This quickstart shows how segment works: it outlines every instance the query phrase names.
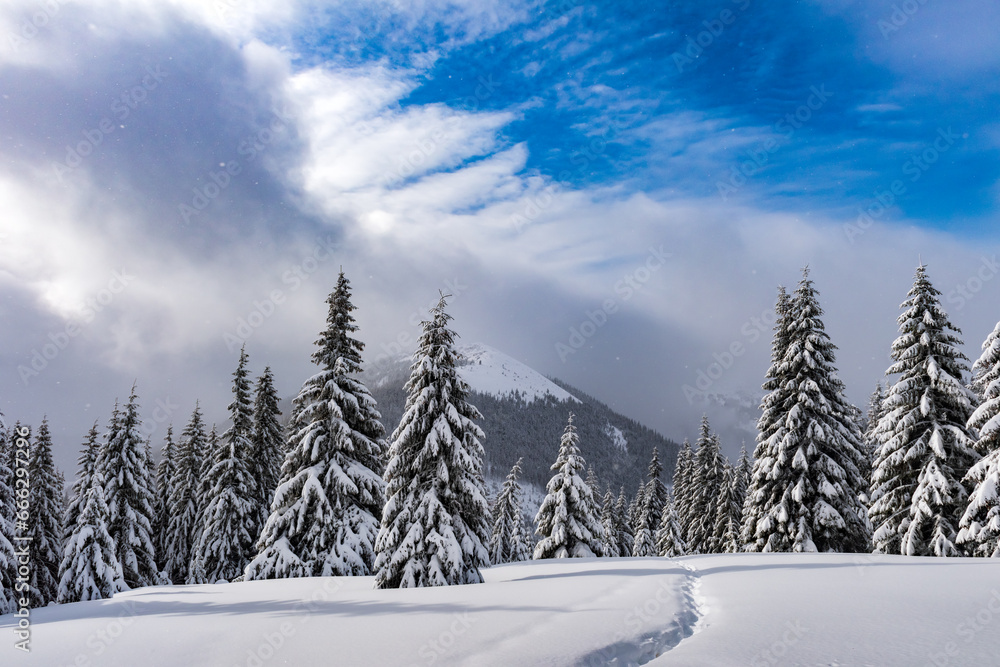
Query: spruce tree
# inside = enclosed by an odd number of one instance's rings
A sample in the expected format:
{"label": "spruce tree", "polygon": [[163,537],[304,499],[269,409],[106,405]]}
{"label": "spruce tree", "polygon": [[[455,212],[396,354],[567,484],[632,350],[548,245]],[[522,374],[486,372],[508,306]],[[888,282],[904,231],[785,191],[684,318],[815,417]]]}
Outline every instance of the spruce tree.
{"label": "spruce tree", "polygon": [[956,541],[972,555],[1000,558],[1000,322],[982,345],[982,354],[973,366],[974,377],[971,386],[981,399],[981,403],[968,420],[967,427],[971,433],[979,434],[973,448],[983,458],[972,467],[964,480],[974,486],[960,523],[960,528]]}
{"label": "spruce tree", "polygon": [[155,487],[153,534],[153,540],[156,553],[158,566],[161,570],[165,569],[167,558],[166,537],[169,524],[171,507],[169,503],[169,492],[173,477],[176,473],[176,446],[173,440],[173,432],[172,425],[168,425],[161,453],[161,460],[155,471],[154,489]]}
{"label": "spruce tree", "polygon": [[668,492],[661,479],[663,467],[659,460],[658,448],[654,448],[647,475],[648,479],[643,492],[642,504],[639,510],[639,516],[632,555],[636,557],[645,557],[657,555],[656,535],[661,519]]}
{"label": "spruce tree", "polygon": [[969,499],[962,480],[979,457],[972,448],[973,442],[966,427],[973,412],[974,395],[962,383],[968,360],[957,348],[963,343],[955,334],[961,333],[949,320],[939,301],[940,292],[933,287],[922,264],[917,270],[913,286],[901,307],[904,311],[898,319],[900,334],[892,346],[893,363],[885,374],[900,376],[890,388],[876,433],[880,444],[875,459],[872,483],[870,517],[875,530],[873,539],[876,552],[909,555],[957,556],[962,554],[955,542],[960,521]]}
{"label": "spruce tree", "polygon": [[104,479],[98,471],[90,476],[90,484],[84,493],[85,501],[72,528],[63,552],[59,569],[58,602],[62,603],[106,599],[121,591],[127,590],[123,576],[121,565],[117,558],[115,544],[107,529],[108,509],[103,493]]}
{"label": "spruce tree", "polygon": [[125,583],[131,589],[159,583],[154,546],[151,538],[153,510],[152,486],[145,451],[145,444],[140,434],[141,423],[135,385],[133,385],[128,402],[123,411],[119,411],[117,403],[106,433],[106,439],[94,468],[105,479],[104,494],[108,510],[108,532],[116,546],[116,555],[121,565]]}
{"label": "spruce tree", "polygon": [[177,447],[175,471],[169,489],[169,519],[164,540],[165,547],[164,570],[167,577],[175,584],[198,583],[189,579],[190,568],[194,550],[201,533],[199,526],[200,514],[198,503],[198,491],[201,479],[201,460],[208,447],[200,407],[197,403]]}
{"label": "spruce tree", "polygon": [[602,525],[604,532],[603,552],[605,557],[621,557],[619,535],[619,525],[617,517],[616,499],[611,490],[610,486],[608,486],[603,498],[601,518]]}
{"label": "spruce tree", "polygon": [[720,444],[716,435],[712,433],[707,416],[703,416],[694,454],[693,485],[690,510],[691,521],[686,538],[686,543],[689,553],[696,554],[713,553],[715,523],[718,511],[718,500],[723,471],[723,458],[720,452]]}
{"label": "spruce tree", "polygon": [[622,486],[615,507],[616,536],[618,541],[618,552],[623,558],[632,555],[634,544],[634,533],[629,522],[628,511],[628,500],[626,496],[624,486]]}
{"label": "spruce tree", "polygon": [[784,357],[764,386],[774,390],[764,399],[757,461],[751,483],[754,509],[744,530],[748,551],[858,552],[867,550],[870,529],[861,499],[867,484],[860,472],[864,466],[863,446],[856,418],[857,410],[847,401],[835,367],[835,348],[824,329],[816,291],[805,268],[781,331],[788,339],[774,344],[775,349],[784,347]]}
{"label": "spruce tree", "polygon": [[41,607],[56,599],[58,591],[58,573],[61,556],[63,509],[62,489],[59,484],[52,456],[52,443],[47,418],[43,418],[31,447],[28,468],[29,481],[29,518],[27,535],[30,539],[31,565],[31,603],[33,607]]}
{"label": "spruce tree", "polygon": [[742,503],[738,501],[735,488],[737,482],[735,470],[724,457],[717,504],[717,508],[710,550],[713,553],[726,553],[727,542],[732,536],[733,531],[739,526],[742,518]]}
{"label": "spruce tree", "polygon": [[15,478],[14,468],[12,464],[14,443],[18,433],[12,431],[8,432],[2,413],[0,413],[0,615],[12,612],[16,610],[15,582],[17,575],[17,563],[14,546],[16,511],[16,498],[14,490]]}
{"label": "spruce tree", "polygon": [[540,538],[533,555],[534,559],[602,556],[603,529],[598,518],[592,513],[595,505],[591,489],[580,475],[586,463],[578,447],[579,439],[571,413],[560,443],[559,455],[551,468],[554,474],[547,485],[547,494],[536,516],[536,533]]}
{"label": "spruce tree", "polygon": [[685,438],[677,457],[672,483],[673,491],[672,495],[678,521],[681,527],[682,535],[686,536],[690,525],[690,513],[691,497],[693,490],[693,455],[689,441]]}
{"label": "spruce tree", "polygon": [[95,420],[81,449],[78,459],[78,475],[72,487],[70,502],[68,506],[64,522],[64,531],[67,536],[71,533],[87,500],[87,492],[90,488],[100,450],[100,445],[98,425]]}
{"label": "spruce tree", "polygon": [[663,507],[656,535],[657,556],[674,558],[685,555],[687,551],[684,540],[683,531],[677,516],[675,500],[669,492]]}
{"label": "spruce tree", "polygon": [[517,480],[521,472],[522,459],[518,459],[511,470],[494,504],[492,515],[493,527],[488,546],[491,564],[498,564],[528,560],[530,555],[523,539],[521,500],[521,489]]}
{"label": "spruce tree", "polygon": [[271,505],[271,511],[257,544],[258,554],[246,569],[247,580],[310,576],[365,576],[373,573],[376,539],[386,489],[379,474],[384,446],[380,416],[370,392],[360,380],[362,343],[351,336],[357,329],[354,321],[349,280],[341,272],[335,289],[328,298],[327,328],[320,334],[312,359],[321,370],[306,381],[294,401],[289,426],[288,450]]}
{"label": "spruce tree", "polygon": [[737,504],[740,508],[740,518],[737,524],[737,532],[741,531],[743,513],[743,509],[747,495],[752,467],[745,445],[741,447],[740,456],[734,469],[733,486],[733,502]]}
{"label": "spruce tree", "polygon": [[467,401],[469,387],[457,372],[456,334],[447,326],[451,317],[445,312],[446,298],[443,294],[431,313],[431,319],[422,323],[423,328],[405,389],[408,393],[403,418],[392,436],[385,476],[387,500],[376,545],[376,588],[397,588],[482,583],[480,568],[488,564],[489,556],[485,546],[489,539],[488,508],[484,493],[482,431],[472,420],[483,418],[477,409]]}
{"label": "spruce tree", "polygon": [[265,367],[264,371],[257,381],[253,413],[252,444],[249,460],[250,472],[255,484],[255,493],[254,502],[257,509],[250,531],[256,540],[261,534],[265,523],[270,513],[270,505],[279,481],[284,457],[283,431],[278,418],[282,414],[278,406],[279,400],[270,367]]}

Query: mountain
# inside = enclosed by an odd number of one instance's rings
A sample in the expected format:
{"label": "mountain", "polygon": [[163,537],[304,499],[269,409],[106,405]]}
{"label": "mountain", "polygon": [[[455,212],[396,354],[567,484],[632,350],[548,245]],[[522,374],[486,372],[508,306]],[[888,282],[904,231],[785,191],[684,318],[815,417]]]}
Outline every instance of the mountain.
{"label": "mountain", "polygon": [[[560,381],[550,379],[526,365],[485,344],[477,343],[458,348],[463,358],[459,372],[471,388],[470,401],[485,417],[479,424],[485,433],[485,472],[488,481],[502,480],[519,457],[523,457],[524,480],[543,489],[551,475],[550,467],[555,460],[561,435],[571,411],[580,436],[580,449],[588,464],[594,468],[603,490],[609,483],[616,494],[623,484],[628,495],[633,495],[640,481],[644,481],[653,448],[658,446],[667,479],[672,472],[679,445],[632,419],[618,413],[596,399]],[[392,433],[402,416],[406,398],[403,387],[409,376],[410,357],[380,363],[368,369],[363,378],[376,399],[388,434]]]}

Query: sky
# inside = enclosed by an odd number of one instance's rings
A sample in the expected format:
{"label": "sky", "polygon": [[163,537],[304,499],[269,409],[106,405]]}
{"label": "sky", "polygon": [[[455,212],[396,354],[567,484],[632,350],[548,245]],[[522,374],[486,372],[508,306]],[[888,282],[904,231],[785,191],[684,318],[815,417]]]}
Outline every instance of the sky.
{"label": "sky", "polygon": [[0,408],[8,421],[52,424],[58,465],[72,472],[81,442],[95,419],[101,428],[135,381],[147,432],[158,447],[169,424],[180,430],[199,399],[210,421],[224,422],[240,346],[245,344],[254,376],[269,365],[282,396],[293,396],[314,368],[309,359],[339,270],[350,278],[368,364],[412,353],[426,311],[444,291],[461,341],[487,343],[677,440],[695,436],[701,414],[709,414],[730,454],[753,441],[752,422],[768,360],[777,286],[793,288],[809,266],[850,399],[862,408],[887,367],[899,308],[922,261],[973,360],[1000,316],[997,214],[1000,207],[1000,6],[990,1],[705,0],[665,3],[569,0],[445,1],[9,0],[0,9]]}

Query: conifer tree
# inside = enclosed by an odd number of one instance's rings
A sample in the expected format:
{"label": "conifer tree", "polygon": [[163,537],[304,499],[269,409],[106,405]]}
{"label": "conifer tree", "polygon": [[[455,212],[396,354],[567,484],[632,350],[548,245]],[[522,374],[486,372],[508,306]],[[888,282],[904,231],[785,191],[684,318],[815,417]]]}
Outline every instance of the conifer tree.
{"label": "conifer tree", "polygon": [[100,449],[99,433],[97,421],[95,421],[81,449],[78,459],[78,475],[72,487],[71,497],[64,522],[64,533],[68,536],[72,531],[77,522],[77,519],[87,500],[86,496],[95,472],[95,468]]}
{"label": "conifer tree", "polygon": [[611,490],[609,485],[603,498],[601,518],[604,532],[604,541],[603,548],[604,556],[609,557],[618,557],[622,556],[620,551],[619,530],[619,523],[617,514],[616,499]]}
{"label": "conifer tree", "polygon": [[172,425],[168,425],[161,453],[161,461],[156,467],[154,484],[155,490],[154,506],[153,539],[159,568],[163,571],[167,558],[166,539],[170,518],[169,489],[176,471],[176,446],[173,440],[173,432]]}
{"label": "conifer tree", "polygon": [[1000,322],[982,345],[982,354],[973,366],[974,377],[971,386],[981,399],[981,403],[968,420],[967,426],[970,432],[979,434],[973,447],[982,459],[971,467],[964,481],[975,485],[961,520],[956,542],[967,550],[970,555],[1000,558]]}
{"label": "conifer tree", "polygon": [[16,499],[14,491],[15,474],[12,462],[14,458],[13,452],[17,431],[8,432],[2,413],[0,413],[0,615],[16,611],[15,581],[17,576],[17,563],[14,545],[16,514]]}
{"label": "conifer tree", "polygon": [[283,431],[278,418],[282,414],[279,408],[279,400],[270,367],[265,367],[264,371],[257,381],[253,413],[252,446],[249,460],[251,476],[255,483],[255,496],[254,500],[257,510],[250,532],[257,540],[270,513],[270,505],[279,482],[284,455]]}
{"label": "conifer tree", "polygon": [[593,515],[594,502],[591,489],[580,475],[586,464],[578,446],[579,440],[571,413],[565,430],[560,442],[559,454],[551,469],[554,473],[547,485],[547,494],[536,516],[536,533],[541,538],[535,548],[533,559],[602,556],[603,529],[597,517]]}
{"label": "conifer tree", "polygon": [[63,518],[62,489],[59,484],[52,456],[52,442],[47,420],[43,418],[31,447],[28,466],[29,486],[29,518],[27,535],[30,540],[31,564],[31,603],[33,607],[41,607],[56,599],[58,591],[58,572],[61,555],[62,522]]}
{"label": "conifer tree", "polygon": [[949,320],[938,299],[941,293],[927,279],[925,266],[920,265],[916,273],[914,283],[901,307],[904,311],[898,319],[900,334],[892,346],[893,363],[885,374],[899,376],[883,402],[884,413],[875,432],[880,444],[876,455],[872,480],[870,516],[875,530],[873,540],[876,553],[899,553],[906,555],[958,556],[962,553],[955,543],[959,525],[969,494],[961,481],[979,457],[972,448],[973,442],[966,428],[973,411],[974,396],[962,383],[963,374],[968,370],[967,359],[957,348],[963,343],[955,334],[961,333]]}
{"label": "conifer tree", "polygon": [[105,481],[104,494],[108,510],[108,532],[116,547],[116,554],[121,566],[125,583],[130,589],[157,584],[159,579],[155,561],[155,551],[151,536],[153,509],[152,486],[145,451],[145,444],[140,433],[141,423],[135,385],[133,385],[128,402],[122,412],[116,405],[106,433],[106,440],[99,454],[95,467]]}
{"label": "conifer tree", "polygon": [[784,346],[784,355],[764,389],[775,387],[764,401],[757,461],[751,483],[754,509],[743,529],[749,551],[857,552],[867,550],[870,528],[860,499],[867,485],[860,472],[864,465],[861,436],[856,419],[857,411],[846,399],[835,366],[835,348],[825,331],[816,292],[806,268],[795,292],[781,333],[788,340],[774,343],[775,350]]}
{"label": "conifer tree", "polygon": [[632,555],[634,544],[634,533],[629,522],[628,511],[628,501],[625,492],[624,486],[622,486],[615,507],[615,519],[617,531],[618,548],[618,552],[623,558]]}
{"label": "conifer tree", "polygon": [[723,459],[723,472],[719,487],[719,495],[711,545],[711,553],[725,553],[728,541],[741,522],[743,506],[736,496],[736,472],[727,460]]}
{"label": "conifer tree", "polygon": [[661,519],[668,492],[661,479],[663,467],[659,460],[658,448],[654,448],[647,475],[648,479],[643,492],[642,504],[639,510],[639,515],[632,556],[645,557],[657,555],[656,535]]}
{"label": "conifer tree", "polygon": [[190,568],[194,550],[201,533],[199,522],[201,515],[198,504],[198,491],[201,480],[201,460],[208,447],[208,441],[205,431],[199,404],[197,403],[177,447],[175,471],[170,484],[168,501],[170,509],[164,542],[165,548],[164,571],[173,584],[199,583],[189,579]]}
{"label": "conifer tree", "polygon": [[685,555],[687,552],[682,529],[678,519],[674,497],[668,492],[662,511],[656,536],[657,556],[673,558]]}
{"label": "conifer tree", "polygon": [[640,481],[635,494],[628,508],[627,519],[633,539],[637,538],[642,523],[640,523],[645,494],[645,483]]}
{"label": "conifer tree", "polygon": [[720,444],[716,435],[712,433],[707,416],[703,416],[694,454],[693,487],[690,512],[691,522],[686,538],[686,544],[690,554],[713,553],[714,528],[718,510],[719,489],[722,482],[723,466],[724,461],[720,452]]}
{"label": "conifer tree", "polygon": [[518,459],[507,477],[494,505],[492,513],[493,527],[488,546],[491,564],[526,561],[530,555],[523,539],[521,500],[521,489],[517,480],[521,472],[522,459]]}
{"label": "conifer tree", "polygon": [[457,372],[458,353],[455,348],[456,334],[447,326],[451,317],[445,312],[446,298],[443,294],[424,323],[405,389],[408,393],[403,418],[392,436],[385,476],[387,499],[376,544],[376,588],[402,588],[481,583],[480,568],[488,564],[489,555],[485,546],[489,539],[488,507],[484,492],[482,430],[472,421],[483,417],[467,400],[469,387]]}
{"label": "conifer tree", "polygon": [[675,508],[675,512],[682,531],[682,536],[686,536],[690,526],[690,507],[692,503],[692,495],[694,487],[693,472],[694,460],[690,442],[685,438],[677,457],[672,483],[673,491],[672,495]]}
{"label": "conifer tree", "polygon": [[321,370],[305,382],[292,406],[287,453],[267,520],[257,545],[258,554],[247,567],[247,580],[308,576],[365,576],[373,573],[376,541],[386,488],[380,475],[384,432],[376,405],[367,387],[360,380],[362,343],[351,335],[357,330],[352,312],[350,284],[341,270],[336,287],[326,301],[329,307],[326,328],[320,335],[312,359]]}
{"label": "conifer tree", "polygon": [[741,529],[742,524],[743,510],[748,490],[750,477],[752,469],[752,464],[749,459],[745,445],[741,447],[740,457],[734,469],[733,486],[733,502],[739,506],[740,510],[740,517],[736,527],[738,534]]}
{"label": "conifer tree", "polygon": [[115,544],[107,529],[108,508],[104,500],[104,479],[98,471],[90,476],[90,485],[84,492],[85,501],[71,530],[61,558],[57,601],[61,603],[106,599],[121,591],[127,590],[123,576],[121,565],[117,558]]}

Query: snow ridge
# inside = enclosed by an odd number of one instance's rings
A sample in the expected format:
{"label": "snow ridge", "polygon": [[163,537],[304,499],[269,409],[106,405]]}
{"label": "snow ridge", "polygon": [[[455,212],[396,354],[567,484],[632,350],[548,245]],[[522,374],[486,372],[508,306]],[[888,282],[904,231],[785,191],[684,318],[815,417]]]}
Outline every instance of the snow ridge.
{"label": "snow ridge", "polygon": [[547,395],[558,401],[581,402],[577,398],[530,367],[495,349],[482,343],[476,343],[458,348],[463,358],[457,371],[473,390],[500,398],[518,393],[527,404],[542,399]]}

